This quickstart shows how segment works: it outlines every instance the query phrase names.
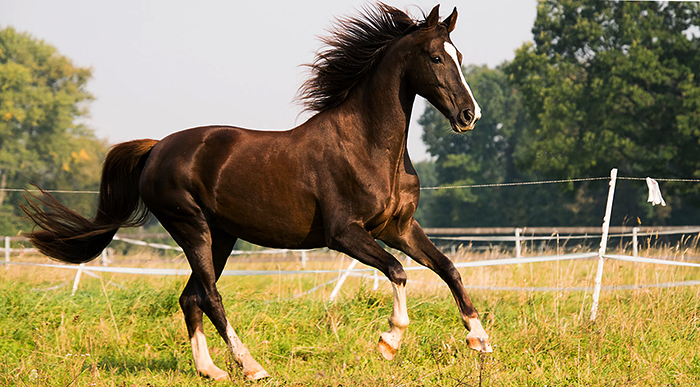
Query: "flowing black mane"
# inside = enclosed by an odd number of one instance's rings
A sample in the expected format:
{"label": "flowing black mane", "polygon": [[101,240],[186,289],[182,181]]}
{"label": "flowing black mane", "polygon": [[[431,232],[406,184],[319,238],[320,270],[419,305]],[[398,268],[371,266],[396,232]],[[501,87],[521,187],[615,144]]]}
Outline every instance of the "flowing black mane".
{"label": "flowing black mane", "polygon": [[364,8],[360,17],[339,18],[330,31],[331,35],[321,39],[327,47],[318,53],[313,63],[309,65],[312,76],[301,86],[298,98],[309,111],[320,112],[339,105],[344,101],[349,93],[362,77],[367,74],[389,46],[398,38],[402,37],[421,26],[402,10],[381,3]]}

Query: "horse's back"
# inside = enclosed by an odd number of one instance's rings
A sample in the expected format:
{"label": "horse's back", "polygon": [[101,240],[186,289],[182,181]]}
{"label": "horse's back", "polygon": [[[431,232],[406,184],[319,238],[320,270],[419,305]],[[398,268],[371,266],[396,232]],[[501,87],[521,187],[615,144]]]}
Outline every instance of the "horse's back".
{"label": "horse's back", "polygon": [[140,185],[142,199],[157,218],[179,216],[172,213],[179,209],[202,214],[208,221],[236,236],[254,243],[277,247],[307,247],[323,245],[322,223],[317,210],[317,201],[302,162],[298,144],[293,143],[291,131],[280,132],[254,131],[233,127],[211,126],[190,129],[175,133],[165,138],[154,147],[145,166]]}

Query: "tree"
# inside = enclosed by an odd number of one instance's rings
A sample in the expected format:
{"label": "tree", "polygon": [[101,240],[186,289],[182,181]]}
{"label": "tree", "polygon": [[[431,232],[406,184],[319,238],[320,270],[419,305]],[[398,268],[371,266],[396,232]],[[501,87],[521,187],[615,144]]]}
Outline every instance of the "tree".
{"label": "tree", "polygon": [[[612,167],[618,167],[624,176],[700,177],[700,56],[700,40],[696,34],[700,25],[700,7],[699,3],[618,2],[572,0],[540,1],[533,31],[534,41],[517,50],[515,60],[504,68],[522,94],[522,100],[528,112],[529,123],[523,136],[524,144],[518,162],[521,170],[542,173],[551,178],[606,176]],[[682,202],[699,204],[700,185],[681,185],[665,184],[666,193],[671,196],[673,213],[663,208],[653,211],[644,203],[643,186],[628,191],[632,202],[626,215],[645,214],[658,223],[674,218],[676,223],[683,223],[683,217],[688,214]]]}
{"label": "tree", "polygon": [[[79,123],[79,119],[87,115],[87,103],[94,99],[86,89],[87,82],[91,75],[90,69],[77,67],[67,58],[59,54],[55,48],[11,28],[0,29],[0,204],[3,214],[14,213],[17,207],[12,205],[20,199],[20,193],[7,192],[6,188],[28,188],[28,183],[35,183],[47,189],[95,189],[99,183],[99,167],[106,150],[106,144],[96,139],[92,131]],[[17,216],[8,218],[4,216],[0,228],[5,234],[18,229],[20,222]],[[85,203],[84,198],[73,197],[67,198],[70,205],[87,208],[92,203]]]}

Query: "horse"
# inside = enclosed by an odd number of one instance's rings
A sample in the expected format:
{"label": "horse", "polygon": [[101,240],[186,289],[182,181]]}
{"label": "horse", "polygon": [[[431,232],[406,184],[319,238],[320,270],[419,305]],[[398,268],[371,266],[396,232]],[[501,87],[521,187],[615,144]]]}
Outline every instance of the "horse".
{"label": "horse", "polygon": [[47,256],[63,262],[80,263],[94,259],[108,245],[119,228],[144,225],[151,213],[184,251],[192,271],[179,300],[184,315],[197,373],[216,380],[229,379],[229,374],[212,363],[203,331],[203,313],[211,320],[246,377],[253,380],[270,376],[252,356],[228,321],[216,283],[238,238],[272,248],[308,249],[328,246],[382,272],[390,281],[393,292],[393,309],[388,320],[389,330],[380,334],[378,349],[386,360],[393,360],[409,322],[406,301],[406,273],[398,260],[379,245],[378,240],[434,271],[449,286],[468,334],[465,338],[470,348],[483,352],[492,352],[490,341],[453,263],[430,241],[413,216],[419,201],[419,180],[407,150],[407,136],[415,96],[423,96],[449,120],[453,132],[462,133],[472,130],[482,113],[461,71],[462,55],[450,39],[458,15],[456,7],[448,17],[440,21],[439,4],[422,20],[415,20],[402,10],[381,3],[365,7],[357,16],[337,20],[313,62],[309,65],[311,76],[300,87],[299,98],[313,114],[307,121],[287,131],[258,131],[229,126],[207,126],[178,131],[160,140],[142,139],[117,144],[108,152],[103,165],[96,215],[91,220],[67,208],[48,193],[28,196],[24,211],[40,227],[27,235],[37,249]]}

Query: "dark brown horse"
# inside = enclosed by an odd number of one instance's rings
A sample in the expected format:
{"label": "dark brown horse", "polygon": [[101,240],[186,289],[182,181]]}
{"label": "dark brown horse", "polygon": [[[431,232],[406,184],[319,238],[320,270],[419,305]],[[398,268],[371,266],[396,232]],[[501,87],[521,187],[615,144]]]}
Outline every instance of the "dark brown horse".
{"label": "dark brown horse", "polygon": [[301,87],[301,98],[316,115],[300,126],[288,131],[255,131],[225,126],[200,127],[175,133],[161,140],[139,140],[118,144],[106,155],[96,216],[89,220],[65,207],[49,196],[29,201],[28,214],[42,229],[29,235],[37,249],[58,260],[75,263],[88,261],[99,255],[120,227],[141,225],[150,211],[184,250],[193,272],[180,298],[197,371],[210,378],[226,379],[228,374],[213,364],[208,352],[202,325],[203,312],[210,318],[249,380],[268,376],[267,372],[255,361],[228,322],[216,284],[237,238],[268,247],[308,249],[328,246],[384,273],[393,285],[394,303],[388,330],[380,335],[379,351],[391,361],[409,322],[405,296],[406,275],[401,264],[375,241],[380,240],[436,272],[449,285],[468,333],[466,338],[470,347],[483,352],[491,352],[488,336],[452,262],[433,245],[413,217],[419,198],[419,181],[407,152],[407,134],[415,95],[423,96],[448,118],[454,131],[461,133],[472,129],[482,114],[460,70],[461,56],[449,38],[457,19],[456,9],[442,22],[437,7],[422,21],[417,22],[401,11],[381,3],[358,17],[339,21],[333,34],[324,40],[328,47],[319,53],[311,67],[313,76]]}

